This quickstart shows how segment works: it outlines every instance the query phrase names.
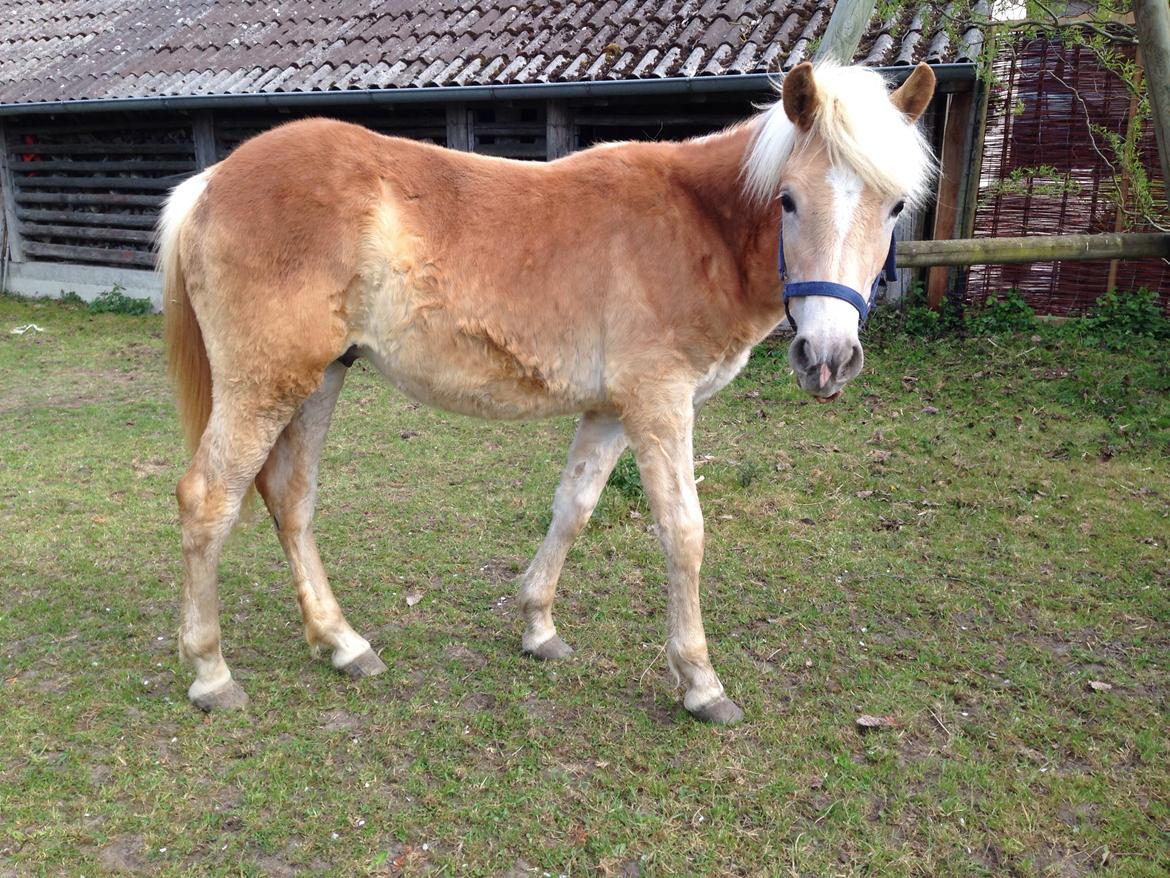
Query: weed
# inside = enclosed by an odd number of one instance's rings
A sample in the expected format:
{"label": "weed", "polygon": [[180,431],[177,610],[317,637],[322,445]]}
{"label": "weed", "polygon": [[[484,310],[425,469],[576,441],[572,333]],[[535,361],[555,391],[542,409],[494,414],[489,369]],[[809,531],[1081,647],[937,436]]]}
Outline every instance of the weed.
{"label": "weed", "polygon": [[115,284],[113,288],[98,295],[89,306],[90,313],[111,313],[131,315],[144,315],[152,313],[153,305],[149,299],[127,296],[122,285]]}
{"label": "weed", "polygon": [[1101,344],[1112,350],[1125,350],[1137,338],[1161,339],[1170,338],[1170,322],[1160,305],[1156,291],[1143,288],[1134,292],[1126,293],[1110,292],[1097,299],[1094,311],[1087,317],[1070,323],[1069,330],[1093,344]]}
{"label": "weed", "polygon": [[620,457],[609,478],[607,486],[614,488],[620,495],[628,501],[638,501],[644,499],[644,490],[641,482],[639,469],[632,453],[627,452]]}
{"label": "weed", "polygon": [[1034,328],[1036,321],[1035,313],[1016,289],[1011,289],[1004,296],[988,298],[981,306],[968,309],[964,315],[964,327],[969,334],[982,336],[1016,332],[1025,332]]}

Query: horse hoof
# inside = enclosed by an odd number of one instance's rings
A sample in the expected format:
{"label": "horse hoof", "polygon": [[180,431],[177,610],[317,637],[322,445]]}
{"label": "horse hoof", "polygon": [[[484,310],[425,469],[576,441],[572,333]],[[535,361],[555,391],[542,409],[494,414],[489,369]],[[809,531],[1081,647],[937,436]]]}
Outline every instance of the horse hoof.
{"label": "horse hoof", "polygon": [[386,671],[387,667],[371,648],[344,665],[341,669],[350,679],[355,680],[376,675]]}
{"label": "horse hoof", "polygon": [[573,653],[573,649],[558,636],[554,635],[549,639],[531,649],[525,648],[523,652],[540,660],[551,660],[564,659]]}
{"label": "horse hoof", "polygon": [[243,709],[248,705],[249,698],[242,688],[233,680],[229,680],[226,684],[215,690],[191,698],[192,703],[203,712],[223,712]]}
{"label": "horse hoof", "polygon": [[718,725],[735,725],[744,719],[744,711],[730,699],[724,695],[715,701],[694,710],[688,710],[694,717],[703,722]]}

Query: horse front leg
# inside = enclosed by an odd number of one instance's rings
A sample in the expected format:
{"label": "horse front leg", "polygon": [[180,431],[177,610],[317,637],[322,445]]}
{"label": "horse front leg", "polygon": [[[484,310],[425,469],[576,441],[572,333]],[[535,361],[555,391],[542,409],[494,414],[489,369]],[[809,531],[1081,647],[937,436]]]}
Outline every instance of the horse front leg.
{"label": "horse front leg", "polygon": [[522,651],[541,659],[556,659],[565,657],[573,651],[557,634],[551,611],[557,583],[567,554],[573,542],[590,518],[612,470],[627,444],[621,423],[616,418],[587,412],[582,418],[570,449],[568,460],[554,498],[552,521],[546,536],[524,576],[519,595],[520,605],[526,626],[522,638]]}
{"label": "horse front leg", "polygon": [[709,658],[699,601],[699,576],[704,547],[704,524],[694,479],[692,442],[694,411],[689,397],[670,410],[658,408],[647,417],[637,412],[629,413],[623,421],[637,460],[643,484],[658,527],[660,540],[666,556],[669,586],[667,659],[676,680],[685,684],[684,707],[699,720],[720,724],[736,723],[743,718],[743,712],[726,694]]}

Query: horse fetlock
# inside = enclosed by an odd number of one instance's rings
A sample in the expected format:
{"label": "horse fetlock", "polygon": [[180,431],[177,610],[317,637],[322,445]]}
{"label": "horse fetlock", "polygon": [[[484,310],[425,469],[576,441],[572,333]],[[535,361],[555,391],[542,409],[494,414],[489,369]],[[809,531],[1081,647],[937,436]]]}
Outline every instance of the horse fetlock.
{"label": "horse fetlock", "polygon": [[705,644],[680,644],[672,641],[668,643],[666,653],[669,667],[675,679],[675,684],[685,686],[684,707],[693,712],[723,697],[724,690],[709,660]]}
{"label": "horse fetlock", "polygon": [[368,653],[376,658],[367,640],[351,630],[334,633],[322,640],[333,648],[332,663],[335,668],[345,670],[354,662]]}

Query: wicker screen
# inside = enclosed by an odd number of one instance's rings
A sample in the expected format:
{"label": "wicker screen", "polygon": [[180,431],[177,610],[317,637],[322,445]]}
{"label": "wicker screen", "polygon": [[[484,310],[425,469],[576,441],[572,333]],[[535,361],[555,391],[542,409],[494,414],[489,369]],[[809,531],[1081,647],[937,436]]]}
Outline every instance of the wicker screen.
{"label": "wicker screen", "polygon": [[[1133,110],[1131,97],[1120,78],[1098,64],[1090,50],[1039,39],[1022,40],[1006,51],[996,63],[997,82],[990,98],[974,237],[1011,236],[1151,230],[1146,226],[1119,217],[1114,194],[1116,183],[1109,163],[1113,156],[1100,129],[1123,135]],[[967,293],[976,303],[1014,287],[1039,313],[1074,314],[1089,310],[1108,285],[1111,262],[1068,262],[972,267]],[[1123,291],[1144,287],[1160,291],[1164,306],[1170,306],[1170,263],[1154,260],[1121,261],[1116,268],[1115,289]],[[1147,124],[1141,144],[1142,158],[1157,195],[1164,204],[1165,194],[1153,129]],[[1029,170],[1046,166],[1055,171],[1032,176]]]}

